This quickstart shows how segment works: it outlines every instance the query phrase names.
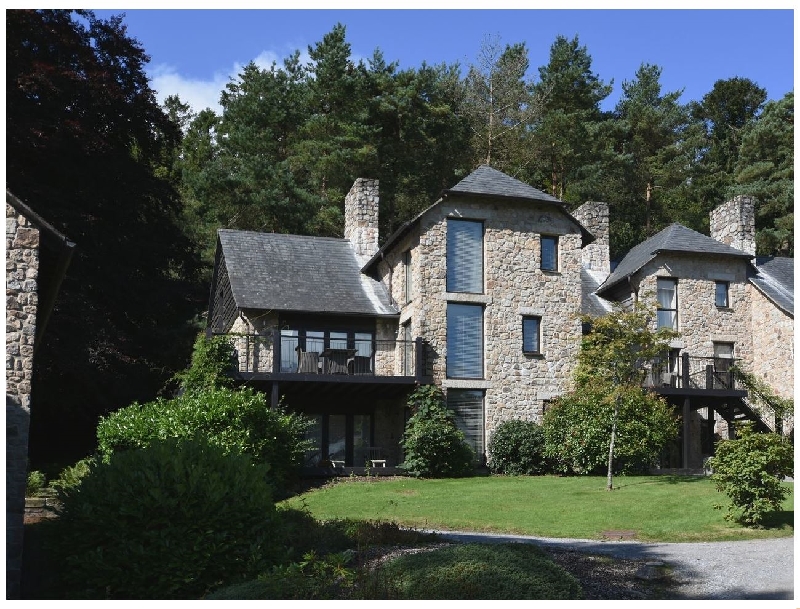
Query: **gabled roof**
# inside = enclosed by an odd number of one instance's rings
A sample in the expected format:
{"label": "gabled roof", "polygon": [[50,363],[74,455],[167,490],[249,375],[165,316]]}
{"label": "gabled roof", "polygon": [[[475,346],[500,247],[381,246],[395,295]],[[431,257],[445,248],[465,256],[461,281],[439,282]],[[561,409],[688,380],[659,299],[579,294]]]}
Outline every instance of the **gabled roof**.
{"label": "gabled roof", "polygon": [[599,295],[637,272],[661,252],[689,253],[703,255],[707,254],[724,255],[750,260],[753,256],[715,240],[708,236],[702,234],[677,223],[673,223],[652,237],[632,248],[597,291]]}
{"label": "gabled roof", "polygon": [[363,272],[370,273],[375,267],[384,254],[389,250],[420,221],[420,219],[450,196],[461,196],[520,201],[534,201],[554,205],[580,228],[584,245],[593,241],[595,237],[585,229],[582,224],[569,213],[563,203],[558,199],[486,165],[482,165],[451,188],[442,192],[442,198],[427,208],[411,220],[405,223],[392,234],[388,238],[384,244],[363,268]]}
{"label": "gabled roof", "polygon": [[777,306],[793,318],[793,294],[794,262],[793,258],[775,257],[758,257],[755,262],[755,274],[749,277],[749,281]]}
{"label": "gabled roof", "polygon": [[597,317],[603,316],[613,311],[612,304],[595,293],[602,282],[605,273],[594,271],[585,267],[581,267],[581,288],[582,292],[581,309],[582,314]]}
{"label": "gabled roof", "polygon": [[223,254],[237,308],[337,314],[352,314],[382,316],[394,316],[399,313],[390,303],[389,296],[381,283],[361,273],[358,260],[348,241],[343,239],[291,235],[220,229],[218,233],[219,245]]}
{"label": "gabled roof", "polygon": [[464,194],[495,197],[523,199],[528,199],[563,204],[560,200],[487,165],[482,165],[450,189],[444,191],[445,194]]}

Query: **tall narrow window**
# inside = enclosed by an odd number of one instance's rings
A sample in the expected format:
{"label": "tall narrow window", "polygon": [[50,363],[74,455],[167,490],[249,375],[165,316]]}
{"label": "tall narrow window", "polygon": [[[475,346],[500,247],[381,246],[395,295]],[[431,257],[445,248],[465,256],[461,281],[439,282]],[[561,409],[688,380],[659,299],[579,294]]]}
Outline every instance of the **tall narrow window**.
{"label": "tall narrow window", "polygon": [[447,394],[447,407],[453,413],[457,427],[464,433],[467,443],[473,448],[478,462],[482,462],[484,453],[484,399],[483,392],[478,390],[468,390],[448,389]]}
{"label": "tall narrow window", "polygon": [[527,354],[540,354],[540,328],[541,318],[537,317],[523,316],[522,321],[523,345],[523,352]]}
{"label": "tall narrow window", "polygon": [[657,327],[678,330],[677,299],[677,279],[657,278],[657,298],[658,302],[657,313]]}
{"label": "tall narrow window", "polygon": [[479,221],[448,219],[447,223],[446,288],[449,292],[483,293],[483,223]]}
{"label": "tall narrow window", "polygon": [[715,372],[727,372],[730,368],[734,355],[734,344],[726,342],[713,342]]}
{"label": "tall narrow window", "polygon": [[558,271],[558,237],[554,236],[541,236],[541,269],[548,271]]}
{"label": "tall narrow window", "polygon": [[725,281],[715,281],[715,305],[721,308],[725,308],[729,307],[729,283]]}
{"label": "tall narrow window", "polygon": [[402,325],[402,343],[401,347],[402,351],[402,372],[404,376],[411,376],[414,374],[413,365],[413,352],[414,346],[412,340],[410,320]]}
{"label": "tall narrow window", "polygon": [[406,304],[412,300],[412,285],[411,262],[411,251],[407,250],[403,255],[404,281],[404,296]]}
{"label": "tall narrow window", "polygon": [[480,305],[448,303],[447,308],[447,347],[446,370],[448,378],[455,378],[478,379],[483,378],[483,307]]}

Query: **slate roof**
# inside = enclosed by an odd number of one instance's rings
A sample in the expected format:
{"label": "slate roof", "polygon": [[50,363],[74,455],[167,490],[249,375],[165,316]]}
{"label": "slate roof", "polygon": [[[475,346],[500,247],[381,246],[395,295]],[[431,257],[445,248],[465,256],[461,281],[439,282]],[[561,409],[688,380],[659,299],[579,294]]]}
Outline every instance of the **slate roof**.
{"label": "slate roof", "polygon": [[218,236],[229,276],[234,299],[238,308],[318,313],[393,316],[399,313],[390,303],[389,296],[381,283],[361,273],[358,260],[348,241],[341,239],[219,229]]}
{"label": "slate roof", "polygon": [[750,282],[781,309],[787,313],[793,318],[793,294],[794,262],[793,258],[775,257],[758,257],[755,262],[755,274],[749,277]]}
{"label": "slate roof", "polygon": [[540,200],[564,205],[560,200],[487,165],[482,165],[450,189],[443,191],[446,193],[478,195],[496,197]]}
{"label": "slate roof", "polygon": [[581,270],[581,286],[582,292],[581,313],[595,317],[600,317],[612,312],[613,308],[611,303],[603,298],[595,294],[596,291],[601,284],[606,273],[601,273],[582,267]]}
{"label": "slate roof", "polygon": [[618,283],[624,280],[638,271],[661,252],[676,252],[680,253],[728,255],[750,260],[753,256],[679,224],[673,223],[652,237],[632,248],[597,291],[599,295]]}
{"label": "slate roof", "polygon": [[[520,201],[528,200],[548,203],[556,206],[568,217],[580,227],[584,244],[591,243],[595,237],[584,228],[567,210],[563,203],[558,199],[487,165],[482,165],[451,188],[442,192],[443,198],[452,195],[460,195],[493,198],[502,198]],[[376,255],[371,258],[363,268],[364,273],[371,272],[384,253],[389,250],[426,214],[442,202],[441,198],[412,219],[406,222],[392,234],[388,238]]]}

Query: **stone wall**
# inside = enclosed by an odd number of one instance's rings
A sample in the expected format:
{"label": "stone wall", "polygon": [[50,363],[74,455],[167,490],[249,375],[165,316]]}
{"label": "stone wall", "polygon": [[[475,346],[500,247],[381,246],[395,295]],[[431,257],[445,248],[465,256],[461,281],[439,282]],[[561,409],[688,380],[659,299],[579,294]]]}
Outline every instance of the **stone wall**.
{"label": "stone wall", "polygon": [[752,255],[756,254],[755,235],[754,201],[750,196],[738,195],[731,200],[715,208],[710,214],[710,236],[716,240]]}
{"label": "stone wall", "polygon": [[[428,342],[428,372],[445,391],[450,388],[477,389],[485,391],[485,426],[487,441],[493,429],[502,421],[513,418],[541,420],[544,402],[569,389],[580,341],[581,327],[575,316],[581,308],[581,236],[579,227],[566,216],[546,204],[502,202],[475,202],[448,200],[431,209],[411,232],[393,248],[379,266],[379,274],[395,301],[402,304],[400,324],[411,323],[412,336],[420,336]],[[447,335],[447,302],[475,303],[484,305],[484,378],[480,380],[446,379]],[[463,218],[484,221],[484,292],[480,294],[447,293],[446,288],[446,239],[448,218]],[[522,315],[541,315],[541,356],[525,355],[522,351]],[[542,234],[559,236],[559,272],[544,272],[540,268]],[[404,279],[401,253],[411,248],[412,300],[404,303]]]}
{"label": "stone wall", "polygon": [[748,292],[752,314],[753,352],[749,370],[771,386],[778,395],[785,398],[792,398],[794,394],[793,318],[779,308],[752,285],[748,285]]}
{"label": "stone wall", "polygon": [[345,200],[345,221],[344,238],[349,241],[363,266],[378,250],[379,180],[359,178],[354,183]]}
{"label": "stone wall", "polygon": [[6,498],[7,598],[18,598],[22,552],[23,526],[30,418],[32,369],[38,299],[37,283],[39,267],[39,230],[7,203],[6,259],[7,263],[6,338],[7,347],[6,368],[7,399],[6,406]]}

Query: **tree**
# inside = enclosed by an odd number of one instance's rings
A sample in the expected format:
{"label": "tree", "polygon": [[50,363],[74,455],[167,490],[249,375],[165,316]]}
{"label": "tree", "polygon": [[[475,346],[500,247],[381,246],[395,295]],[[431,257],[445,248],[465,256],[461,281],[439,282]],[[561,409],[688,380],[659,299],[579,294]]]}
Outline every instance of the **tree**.
{"label": "tree", "polygon": [[143,68],[149,59],[138,42],[128,36],[121,17],[99,20],[89,11],[45,10],[8,10],[7,15],[7,187],[78,245],[37,356],[33,390],[36,406],[31,419],[31,455],[33,461],[62,457],[51,452],[65,449],[63,438],[69,434],[74,458],[91,450],[97,417],[137,399],[153,396],[182,364],[196,331],[191,322],[203,306],[204,290],[198,289],[196,252],[180,228],[181,204],[172,182],[158,171],[181,136],[178,128],[158,105]]}
{"label": "tree", "polygon": [[554,407],[545,414],[544,425],[548,455],[559,463],[562,470],[577,473],[589,473],[596,470],[604,461],[601,449],[605,449],[609,491],[613,488],[612,473],[615,454],[622,457],[622,471],[637,471],[649,466],[667,443],[677,435],[677,422],[665,401],[642,388],[645,372],[644,365],[667,352],[670,340],[677,334],[665,328],[652,332],[652,315],[644,305],[638,304],[630,311],[617,310],[603,317],[583,316],[582,321],[592,327],[582,340],[575,374],[576,390],[559,399]]}
{"label": "tree", "polygon": [[741,137],[742,141],[734,173],[735,184],[728,191],[728,195],[747,194],[756,197],[756,231],[757,253],[763,255],[793,256],[794,163],[794,125],[793,92],[789,92],[781,100],[768,102],[758,120],[748,123],[742,131]]}
{"label": "tree", "polygon": [[582,167],[592,161],[593,136],[599,132],[593,126],[604,118],[599,105],[611,92],[612,87],[603,83],[591,69],[592,59],[585,46],[580,46],[577,36],[571,40],[559,35],[551,47],[548,65],[539,67],[540,80],[533,89],[543,101],[542,117],[536,123],[532,138],[532,143],[537,153],[533,183],[548,184],[551,195],[563,200],[571,199],[572,191],[577,189],[575,203],[582,203],[585,199],[581,189],[573,187],[573,182],[578,181]]}
{"label": "tree", "polygon": [[541,114],[543,95],[534,93],[532,83],[526,76],[529,65],[528,50],[524,43],[508,45],[503,49],[497,37],[486,37],[479,52],[477,63],[470,66],[464,84],[464,95],[461,111],[467,120],[472,131],[474,158],[475,164],[486,164],[511,174],[518,174],[528,154],[525,144],[525,131]]}

